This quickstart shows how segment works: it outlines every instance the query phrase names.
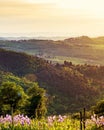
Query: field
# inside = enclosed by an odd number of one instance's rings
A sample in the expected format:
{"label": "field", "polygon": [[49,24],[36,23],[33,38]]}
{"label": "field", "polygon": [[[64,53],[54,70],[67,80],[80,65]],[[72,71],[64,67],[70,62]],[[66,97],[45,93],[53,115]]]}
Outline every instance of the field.
{"label": "field", "polygon": [[[104,118],[103,116],[99,117],[100,118],[95,117],[95,115],[90,118],[92,119],[87,119],[85,122],[85,129],[83,126],[84,126],[83,124],[83,120],[81,123],[80,120],[75,119],[71,119],[71,117],[69,116],[60,116],[62,115],[57,116],[53,115],[55,116],[50,116],[46,118],[40,119],[41,120],[37,119],[31,119],[26,116],[22,115],[16,115],[13,117],[9,116],[11,115],[6,115],[5,117],[1,116],[0,119],[0,130],[86,130],[84,129],[89,130],[103,130],[104,128]],[[81,125],[82,122],[82,126]]]}

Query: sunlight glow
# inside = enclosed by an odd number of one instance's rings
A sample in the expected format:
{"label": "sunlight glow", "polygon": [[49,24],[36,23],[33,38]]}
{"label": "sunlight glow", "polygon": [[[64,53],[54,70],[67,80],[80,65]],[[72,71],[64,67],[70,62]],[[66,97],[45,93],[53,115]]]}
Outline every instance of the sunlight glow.
{"label": "sunlight glow", "polygon": [[[54,3],[54,0],[25,0],[25,2],[32,3]],[[57,1],[58,0],[56,0],[56,1]]]}
{"label": "sunlight glow", "polygon": [[6,32],[15,32],[13,31],[20,32],[40,32],[62,32],[66,34],[66,32],[72,33],[75,34],[86,34],[84,35],[91,34],[100,34],[98,35],[104,34],[104,0],[0,0],[0,31],[1,33]]}

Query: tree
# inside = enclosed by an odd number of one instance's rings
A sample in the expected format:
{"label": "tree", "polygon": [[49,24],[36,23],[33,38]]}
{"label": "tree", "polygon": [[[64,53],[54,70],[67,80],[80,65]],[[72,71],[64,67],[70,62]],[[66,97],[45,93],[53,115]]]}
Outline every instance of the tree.
{"label": "tree", "polygon": [[35,117],[40,118],[45,115],[47,110],[46,109],[46,101],[45,90],[43,88],[39,88],[38,84],[34,83],[34,85],[30,87],[27,91],[27,93],[29,96],[29,100],[30,104],[27,106],[28,110],[29,117],[30,116],[31,116]]}
{"label": "tree", "polygon": [[94,110],[95,114],[104,115],[104,100],[101,100],[101,102],[100,100],[94,108]]}
{"label": "tree", "polygon": [[1,112],[11,112],[12,107],[15,113],[16,110],[18,110],[25,104],[27,97],[27,96],[24,92],[24,91],[21,86],[17,85],[15,84],[17,83],[11,82],[4,82],[0,87],[0,100]]}

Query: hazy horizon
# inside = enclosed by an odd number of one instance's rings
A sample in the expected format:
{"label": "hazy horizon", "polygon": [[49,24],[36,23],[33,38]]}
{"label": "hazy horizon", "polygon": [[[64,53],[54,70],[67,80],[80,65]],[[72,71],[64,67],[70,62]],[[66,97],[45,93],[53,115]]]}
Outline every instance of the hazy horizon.
{"label": "hazy horizon", "polygon": [[104,1],[102,0],[63,0],[65,1],[59,0],[17,0],[19,1],[13,0],[0,0],[0,37],[3,36],[11,36],[9,37],[16,36],[25,36],[30,35],[31,37],[38,36],[44,36],[48,37],[53,36],[67,36],[65,37],[80,36],[85,35],[93,37],[104,36],[104,29],[103,31],[104,23],[104,7],[103,9]]}
{"label": "hazy horizon", "polygon": [[0,40],[27,40],[31,39],[44,40],[54,40],[55,41],[60,40],[64,40],[70,38],[75,38],[79,37],[86,36],[90,38],[97,38],[104,37],[103,35],[101,36],[95,36],[81,35],[58,35],[50,34],[52,35],[47,35],[47,33],[38,33],[40,34],[32,33],[14,33],[10,34],[6,33],[1,34],[3,35],[0,34]]}

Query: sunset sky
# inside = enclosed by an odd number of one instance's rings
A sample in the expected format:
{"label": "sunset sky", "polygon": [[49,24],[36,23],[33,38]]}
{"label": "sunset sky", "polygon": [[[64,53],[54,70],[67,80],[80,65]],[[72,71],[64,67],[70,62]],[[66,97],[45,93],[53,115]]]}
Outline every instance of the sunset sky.
{"label": "sunset sky", "polygon": [[28,35],[35,36],[33,35],[45,36],[49,36],[53,35],[60,36],[78,36],[82,35],[95,36],[104,36],[104,0],[0,0],[0,36],[24,36]]}

